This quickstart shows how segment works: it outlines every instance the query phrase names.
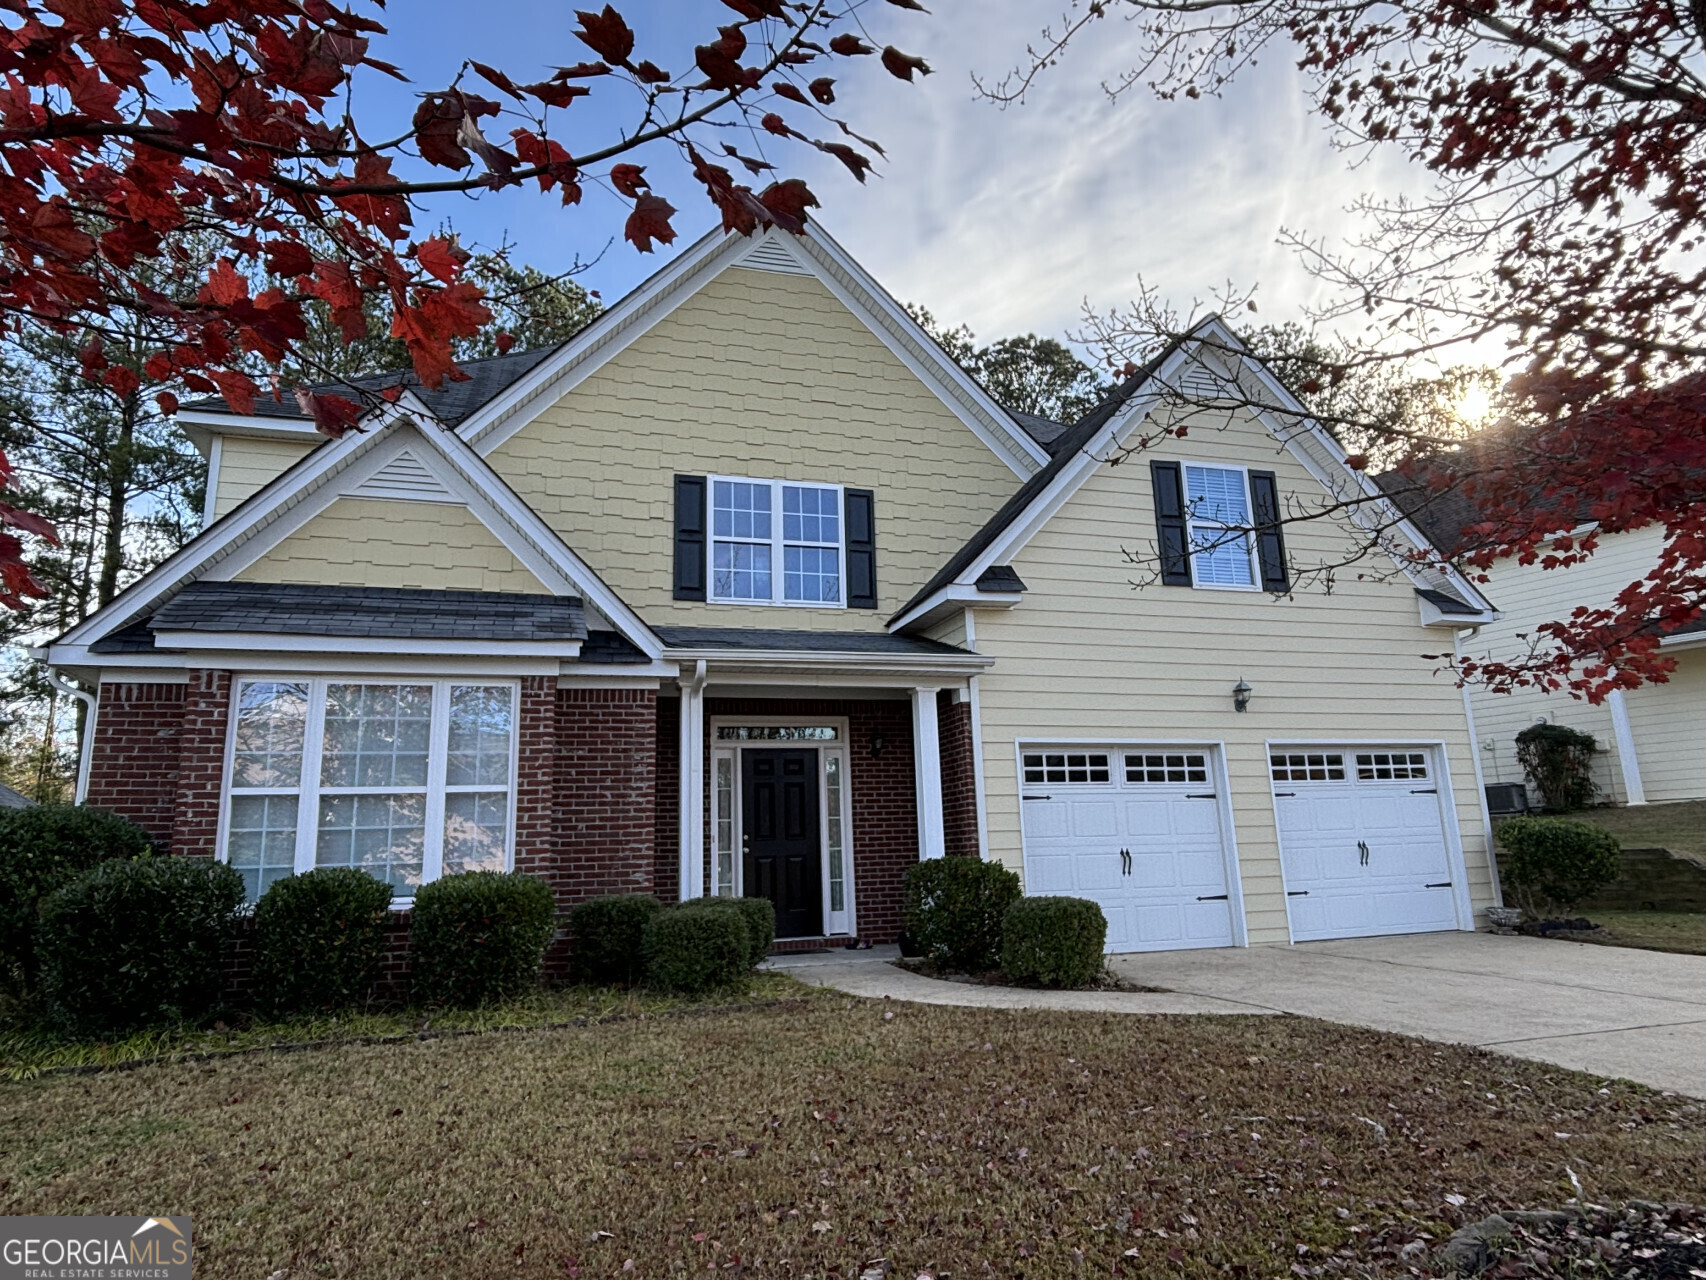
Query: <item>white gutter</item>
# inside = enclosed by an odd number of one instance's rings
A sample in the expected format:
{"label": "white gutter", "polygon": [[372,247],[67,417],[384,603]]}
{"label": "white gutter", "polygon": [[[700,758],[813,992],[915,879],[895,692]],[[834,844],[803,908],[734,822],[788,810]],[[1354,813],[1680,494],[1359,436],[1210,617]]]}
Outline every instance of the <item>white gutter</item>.
{"label": "white gutter", "polygon": [[[1482,819],[1488,871],[1491,883],[1494,906],[1505,906],[1494,848],[1493,827],[1486,795],[1486,787],[1481,757],[1481,748],[1468,685],[1460,686],[1471,749],[1471,755]],[[1463,638],[1466,632],[1473,637],[1479,628],[1471,627],[1454,632],[1454,654],[1460,661]]]}
{"label": "white gutter", "polygon": [[96,728],[98,709],[98,698],[71,684],[62,677],[56,667],[48,666],[46,670],[50,682],[58,689],[81,701],[86,709],[86,714],[73,802],[81,805],[85,801],[88,787],[92,749]]}

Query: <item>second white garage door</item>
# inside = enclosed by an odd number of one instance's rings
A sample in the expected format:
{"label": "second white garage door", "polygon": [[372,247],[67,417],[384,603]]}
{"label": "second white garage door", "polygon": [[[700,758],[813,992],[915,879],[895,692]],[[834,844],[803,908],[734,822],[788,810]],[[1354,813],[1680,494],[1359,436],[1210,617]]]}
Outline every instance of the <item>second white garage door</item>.
{"label": "second white garage door", "polygon": [[1458,926],[1452,871],[1433,753],[1429,748],[1275,747],[1269,757],[1293,941],[1447,930]]}
{"label": "second white garage door", "polygon": [[1161,747],[1025,747],[1021,749],[1022,815],[1027,893],[1084,897],[1098,902],[1108,920],[1107,951],[1122,952],[1234,945],[1234,912],[1212,758],[1208,751]]}

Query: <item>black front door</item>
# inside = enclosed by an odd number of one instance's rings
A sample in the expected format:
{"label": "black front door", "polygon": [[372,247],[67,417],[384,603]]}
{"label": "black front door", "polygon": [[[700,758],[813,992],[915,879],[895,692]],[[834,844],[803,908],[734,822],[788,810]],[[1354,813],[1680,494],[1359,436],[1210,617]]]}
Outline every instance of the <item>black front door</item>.
{"label": "black front door", "polygon": [[744,863],[744,896],[769,899],[775,907],[778,938],[821,936],[823,929],[817,757],[816,749],[749,749],[742,752]]}

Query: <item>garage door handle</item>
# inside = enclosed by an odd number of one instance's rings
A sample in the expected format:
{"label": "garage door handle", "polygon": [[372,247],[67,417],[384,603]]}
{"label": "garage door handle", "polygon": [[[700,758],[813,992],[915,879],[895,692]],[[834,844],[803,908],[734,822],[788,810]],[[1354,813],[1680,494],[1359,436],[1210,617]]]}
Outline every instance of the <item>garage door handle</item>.
{"label": "garage door handle", "polygon": [[1187,794],[1185,798],[1196,798],[1217,799],[1216,793],[1197,793],[1195,794]]}
{"label": "garage door handle", "polygon": [[1278,798],[1283,797],[1294,798],[1297,793],[1289,792],[1277,792],[1273,794]]}
{"label": "garage door handle", "polygon": [[1287,896],[1309,896],[1309,891],[1287,891]]}
{"label": "garage door handle", "polygon": [[1122,875],[1130,875],[1132,870],[1132,856],[1129,849],[1122,848],[1119,852],[1122,862]]}
{"label": "garage door handle", "polygon": [[1410,793],[1413,794],[1437,794],[1437,788],[1431,788],[1427,789],[1412,789]]}
{"label": "garage door handle", "polygon": [[1205,901],[1221,901],[1228,900],[1229,894],[1222,894],[1220,895],[1204,895],[1198,896],[1196,900],[1200,902]]}
{"label": "garage door handle", "polygon": [[1448,881],[1446,882],[1431,883],[1423,886],[1430,889],[1434,888],[1451,887],[1453,882]]}
{"label": "garage door handle", "polygon": [[1366,866],[1369,864],[1370,850],[1366,842],[1359,840],[1357,846],[1360,852],[1360,864]]}
{"label": "garage door handle", "polygon": [[1052,795],[1042,795],[1038,796],[1034,795],[1021,796],[1023,800],[1052,800]]}

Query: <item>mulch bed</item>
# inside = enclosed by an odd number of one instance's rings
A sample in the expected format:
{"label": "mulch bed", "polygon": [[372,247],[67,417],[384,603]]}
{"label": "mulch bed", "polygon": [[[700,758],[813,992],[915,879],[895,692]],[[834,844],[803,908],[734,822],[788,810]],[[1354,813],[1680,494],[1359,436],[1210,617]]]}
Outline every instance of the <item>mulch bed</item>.
{"label": "mulch bed", "polygon": [[[1621,1207],[1573,1207],[1566,1211],[1505,1213],[1472,1226],[1447,1245],[1448,1261],[1455,1245],[1459,1245],[1458,1271],[1506,1280],[1571,1280],[1588,1275],[1613,1280],[1698,1280],[1706,1275],[1706,1211],[1696,1206],[1632,1201]],[[1479,1237],[1491,1236],[1483,1255],[1458,1243]]]}
{"label": "mulch bed", "polygon": [[[890,962],[909,972],[939,980],[971,985],[1036,990],[1055,990],[1040,984],[1019,981],[1008,977],[1000,968],[970,973],[942,968],[930,961],[916,958],[901,958]],[[1095,980],[1083,987],[1070,988],[1074,990],[1105,991],[1135,993],[1165,993],[1170,989],[1133,983],[1125,980],[1104,968]]]}

